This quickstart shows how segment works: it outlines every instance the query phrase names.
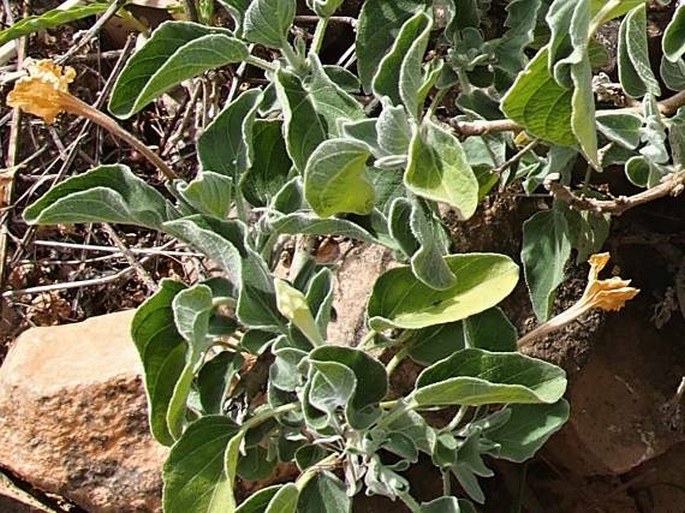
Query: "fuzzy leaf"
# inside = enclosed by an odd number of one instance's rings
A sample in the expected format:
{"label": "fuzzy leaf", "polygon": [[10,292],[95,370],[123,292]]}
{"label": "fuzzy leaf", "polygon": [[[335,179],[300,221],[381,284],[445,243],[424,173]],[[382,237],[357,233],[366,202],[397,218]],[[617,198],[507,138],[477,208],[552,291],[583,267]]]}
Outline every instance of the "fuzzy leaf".
{"label": "fuzzy leaf", "polygon": [[243,37],[249,41],[273,48],[281,49],[287,44],[288,33],[294,20],[296,9],[296,0],[253,0],[245,12],[243,24]]}
{"label": "fuzzy leaf", "polygon": [[199,160],[204,170],[211,171],[232,177],[236,183],[241,175],[250,165],[250,147],[252,143],[252,128],[257,109],[262,96],[258,89],[252,89],[245,92],[223,109],[219,114],[207,127],[196,143]]}
{"label": "fuzzy leaf", "polygon": [[475,213],[478,201],[478,182],[467,160],[463,149],[457,138],[431,121],[426,121],[415,133],[411,143],[408,166],[405,175],[405,185],[414,193],[425,198],[446,203],[456,209],[460,218],[467,219]]}
{"label": "fuzzy leaf", "polygon": [[225,219],[228,215],[231,207],[233,184],[231,178],[220,174],[208,171],[201,171],[195,179],[188,184],[181,184],[178,188],[180,195],[193,207],[203,214],[209,215],[221,219]]}
{"label": "fuzzy leaf", "polygon": [[346,139],[331,139],[325,141],[312,153],[305,170],[304,187],[305,197],[315,213],[322,217],[328,217],[340,213],[348,213],[367,214],[373,209],[374,201],[374,189],[361,175],[366,168],[366,162],[371,155],[366,145]]}
{"label": "fuzzy leaf", "polygon": [[670,61],[674,63],[680,60],[685,54],[685,4],[680,4],[677,9],[670,22],[666,28],[662,40],[662,47],[665,57]]}
{"label": "fuzzy leaf", "polygon": [[416,329],[460,320],[496,305],[512,291],[518,280],[518,266],[506,256],[486,253],[472,253],[445,257],[445,261],[458,280],[452,288],[440,291],[430,288],[415,277],[409,267],[398,267],[387,271],[377,279],[367,306],[367,312],[370,325],[377,331],[391,327],[410,329]]}
{"label": "fuzzy leaf", "polygon": [[508,460],[521,463],[533,457],[549,438],[562,427],[569,417],[569,403],[562,399],[553,404],[537,405],[518,404],[509,406],[512,415],[507,422],[501,426],[486,432],[487,438],[492,441],[501,445],[498,457]]}
{"label": "fuzzy leaf", "polygon": [[307,482],[300,493],[297,509],[298,513],[350,513],[352,510],[352,499],[346,495],[346,491],[345,484],[333,474],[329,472],[321,472],[316,474],[314,478]]}
{"label": "fuzzy leaf", "polygon": [[636,149],[640,142],[640,129],[644,123],[642,117],[637,114],[628,112],[616,114],[610,111],[597,114],[597,123],[599,131],[610,140],[616,142],[629,149]]}
{"label": "fuzzy leaf", "polygon": [[166,220],[175,216],[170,215],[171,206],[160,193],[132,173],[128,167],[123,165],[104,165],[68,179],[54,187],[39,199],[24,210],[24,217],[29,224],[49,224],[99,222],[130,224],[159,229]]}
{"label": "fuzzy leaf", "polygon": [[0,45],[24,36],[40,31],[60,26],[91,16],[103,13],[110,7],[110,3],[97,2],[86,5],[76,5],[66,9],[58,8],[50,10],[40,15],[32,16],[19,20],[9,27],[0,32]]}
{"label": "fuzzy leaf", "polygon": [[170,21],[161,24],[142,48],[131,57],[116,81],[109,104],[110,111],[116,116],[122,119],[127,119],[164,93],[183,81],[196,76],[208,70],[245,60],[249,54],[247,46],[241,41],[235,38],[227,30],[212,28],[190,22]]}
{"label": "fuzzy leaf", "polygon": [[191,424],[180,440],[174,445],[164,466],[164,484],[163,495],[164,511],[168,513],[231,513],[235,511],[235,501],[232,488],[232,480],[226,472],[224,462],[224,454],[231,440],[238,432],[238,428],[228,417],[221,415],[212,415],[203,417]]}
{"label": "fuzzy leaf", "polygon": [[412,397],[420,406],[437,405],[470,405],[520,403],[524,404],[557,402],[565,392],[567,382],[565,372],[555,365],[517,353],[495,353],[477,349],[464,349],[424,370],[418,377]]}
{"label": "fuzzy leaf", "polygon": [[443,258],[448,252],[446,247],[441,247],[439,233],[437,233],[442,227],[438,225],[439,221],[433,218],[432,213],[416,202],[413,206],[410,221],[411,231],[421,246],[411,258],[411,264],[412,270],[417,278],[430,287],[439,290],[445,290],[455,285],[457,280]]}
{"label": "fuzzy leaf", "polygon": [[666,86],[671,90],[676,91],[680,91],[685,89],[685,60],[682,58],[675,62],[671,62],[664,56],[661,61],[660,68],[660,74]]}
{"label": "fuzzy leaf", "polygon": [[526,282],[536,316],[542,322],[546,321],[550,316],[555,290],[563,281],[565,277],[564,268],[570,257],[571,249],[569,228],[565,217],[559,209],[553,209],[536,213],[523,224],[523,241],[521,254]]}
{"label": "fuzzy leaf", "polygon": [[365,91],[370,92],[372,80],[381,61],[396,39],[404,23],[417,12],[425,8],[426,0],[397,0],[390,2],[383,0],[368,0],[363,3],[360,13],[357,26],[356,49],[359,76]]}
{"label": "fuzzy leaf", "polygon": [[271,220],[271,226],[276,232],[286,234],[334,235],[338,236],[347,237],[366,242],[377,242],[376,237],[365,229],[357,224],[345,219],[333,218],[323,219],[309,212],[297,212],[277,217]]}
{"label": "fuzzy leaf", "polygon": [[619,28],[618,65],[620,83],[627,94],[633,97],[641,97],[648,93],[659,97],[661,93],[659,85],[651,69],[648,51],[646,6],[642,4],[633,9],[623,20]]}

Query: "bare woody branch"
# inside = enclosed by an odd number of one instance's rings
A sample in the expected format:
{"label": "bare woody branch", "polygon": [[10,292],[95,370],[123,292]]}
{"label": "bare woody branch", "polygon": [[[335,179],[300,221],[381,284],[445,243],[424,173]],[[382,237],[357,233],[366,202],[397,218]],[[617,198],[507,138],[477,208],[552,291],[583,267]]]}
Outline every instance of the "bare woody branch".
{"label": "bare woody branch", "polygon": [[566,186],[553,182],[546,184],[547,189],[558,199],[578,210],[592,211],[598,213],[606,213],[618,216],[630,209],[667,196],[675,197],[682,193],[685,186],[685,171],[679,171],[670,175],[660,184],[652,188],[631,196],[622,196],[612,200],[600,200],[575,194]]}

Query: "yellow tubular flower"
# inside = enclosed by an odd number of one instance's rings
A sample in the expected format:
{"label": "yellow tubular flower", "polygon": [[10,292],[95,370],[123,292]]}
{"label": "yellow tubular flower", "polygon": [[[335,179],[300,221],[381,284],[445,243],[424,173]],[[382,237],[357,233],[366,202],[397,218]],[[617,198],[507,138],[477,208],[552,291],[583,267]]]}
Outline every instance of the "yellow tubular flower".
{"label": "yellow tubular flower", "polygon": [[74,69],[70,67],[63,68],[49,59],[37,60],[27,59],[25,66],[29,73],[29,76],[21,78],[16,82],[13,90],[8,95],[6,103],[10,106],[40,117],[48,124],[52,124],[59,113],[66,111],[73,112],[75,99],[68,91],[68,86],[74,80],[76,73]]}
{"label": "yellow tubular flower", "polygon": [[625,280],[619,277],[614,277],[603,280],[599,280],[599,274],[611,258],[609,253],[593,254],[589,259],[590,269],[588,276],[588,283],[581,298],[569,308],[519,339],[517,343],[518,350],[526,351],[535,340],[557,331],[587,312],[595,308],[607,311],[616,311],[622,309],[627,301],[632,299],[639,293],[639,289],[630,286],[630,280]]}

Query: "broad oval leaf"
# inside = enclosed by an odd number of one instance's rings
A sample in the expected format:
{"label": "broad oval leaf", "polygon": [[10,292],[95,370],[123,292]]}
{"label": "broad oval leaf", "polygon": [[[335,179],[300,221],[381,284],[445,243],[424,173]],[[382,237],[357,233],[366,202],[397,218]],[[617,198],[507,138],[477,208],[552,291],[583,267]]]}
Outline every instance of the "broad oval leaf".
{"label": "broad oval leaf", "polygon": [[496,305],[512,291],[518,281],[519,271],[518,266],[507,256],[488,253],[472,253],[447,256],[445,261],[458,280],[454,286],[445,290],[435,290],[422,283],[413,274],[410,268],[405,266],[389,270],[379,277],[374,286],[367,307],[367,313],[371,327],[378,331],[388,328],[420,329],[426,327],[460,320],[483,311]]}
{"label": "broad oval leaf", "polygon": [[198,157],[203,169],[230,176],[237,181],[241,175],[250,165],[250,146],[252,142],[252,128],[258,105],[262,97],[261,92],[257,89],[252,89],[245,92],[225,107],[213,121],[208,125],[203,133],[199,138],[197,144]]}
{"label": "broad oval leaf", "polygon": [[370,92],[372,80],[380,62],[397,37],[402,25],[417,12],[425,8],[426,4],[425,0],[395,0],[391,2],[384,0],[366,0],[363,4],[360,12],[357,30],[356,45],[357,65],[361,82],[365,91]]}
{"label": "broad oval leaf", "polygon": [[517,353],[496,353],[478,349],[464,349],[424,370],[418,377],[412,398],[420,406],[471,405],[521,403],[521,404],[544,403],[555,403],[563,396],[567,383],[565,372],[556,365]]}
{"label": "broad oval leaf", "polygon": [[165,221],[176,216],[170,203],[157,191],[132,173],[128,167],[123,165],[105,165],[93,169],[83,174],[74,176],[62,182],[24,210],[24,217],[29,224],[47,224],[101,222],[129,224],[159,229]]}
{"label": "broad oval leaf", "polygon": [[640,129],[643,124],[643,120],[641,116],[636,113],[625,112],[621,113],[609,112],[598,112],[596,118],[599,131],[610,140],[616,142],[629,149],[636,149],[640,142]]}
{"label": "broad oval leaf", "polygon": [[633,97],[640,97],[650,93],[657,97],[661,95],[660,86],[651,69],[648,48],[646,6],[641,4],[629,12],[622,22],[619,29],[618,54],[618,66],[620,83],[627,94]]}
{"label": "broad oval leaf", "polygon": [[235,500],[233,495],[232,482],[225,469],[224,455],[231,440],[238,432],[238,427],[228,417],[221,415],[209,415],[201,418],[190,425],[178,442],[174,445],[164,466],[163,477],[164,481],[163,496],[164,512],[169,513],[233,513],[235,509]]}
{"label": "broad oval leaf", "polygon": [[197,177],[188,184],[180,184],[178,188],[179,193],[182,197],[187,202],[200,213],[221,219],[227,219],[231,206],[233,187],[233,182],[231,178],[220,174],[208,171],[200,171]]}
{"label": "broad oval leaf", "polygon": [[235,511],[235,513],[264,513],[270,502],[275,495],[283,485],[273,485],[259,490],[251,494],[246,500],[241,503]]}
{"label": "broad oval leaf", "polygon": [[273,48],[282,48],[288,44],[287,39],[288,33],[294,20],[296,9],[296,0],[253,0],[245,13],[243,25],[243,35],[247,40]]}
{"label": "broad oval leaf", "polygon": [[287,483],[280,488],[271,500],[264,513],[295,513],[297,510],[297,506],[299,495],[299,489],[294,483]]}
{"label": "broad oval leaf", "polygon": [[172,307],[172,300],[186,287],[181,283],[165,279],[161,283],[157,292],[143,303],[136,312],[131,327],[131,335],[143,363],[145,387],[148,403],[148,414],[151,431],[155,439],[163,445],[173,445],[174,439],[168,425],[166,416],[168,407],[172,397],[174,388],[182,373],[186,359],[186,343],[176,327]]}
{"label": "broad oval leaf", "polygon": [[131,57],[116,82],[109,104],[110,111],[116,116],[123,119],[129,118],[152,101],[183,81],[196,76],[210,69],[245,60],[249,54],[247,46],[241,41],[231,36],[229,31],[216,29],[189,22],[169,21],[160,25],[142,48]]}
{"label": "broad oval leaf", "polygon": [[340,213],[347,213],[368,214],[374,207],[374,189],[361,175],[366,168],[366,162],[371,155],[370,151],[365,144],[347,139],[330,139],[320,144],[312,154],[305,169],[304,188],[305,197],[316,214],[322,217],[327,217]]}
{"label": "broad oval leaf", "polygon": [[304,172],[308,160],[312,152],[327,138],[328,132],[327,124],[324,118],[318,114],[313,105],[309,94],[303,86],[299,78],[288,70],[279,69],[275,74],[277,95],[283,109],[284,126],[283,126],[287,150],[295,166],[300,173]]}
{"label": "broad oval leaf", "polygon": [[473,215],[477,207],[479,186],[478,181],[466,158],[464,150],[456,137],[428,119],[414,134],[409,151],[409,160],[404,178],[406,187],[417,195],[432,200],[446,203],[456,209],[460,218],[467,219]]}
{"label": "broad oval leaf", "polygon": [[280,313],[294,324],[307,338],[315,347],[324,343],[323,337],[316,324],[303,293],[288,284],[284,281],[277,278],[275,281],[275,287],[277,306]]}
{"label": "broad oval leaf", "polygon": [[48,11],[40,15],[32,16],[19,20],[9,27],[4,30],[0,31],[0,45],[21,37],[40,31],[68,24],[68,23],[105,12],[110,7],[110,3],[97,2],[86,5],[78,5],[65,9],[60,7]]}
{"label": "broad oval leaf", "polygon": [[565,277],[565,266],[569,259],[571,254],[570,232],[566,218],[559,209],[555,208],[550,210],[536,213],[523,224],[523,241],[521,254],[526,282],[536,316],[542,322],[546,321],[550,316],[555,290],[563,281]]}
{"label": "broad oval leaf", "polygon": [[578,146],[572,127],[572,107],[573,89],[561,87],[556,81],[548,69],[548,51],[545,46],[534,58],[517,78],[502,100],[501,108],[508,118],[520,124],[533,136],[565,146]]}
{"label": "broad oval leaf", "polygon": [[670,22],[666,28],[662,40],[662,47],[665,57],[670,61],[674,63],[680,60],[685,54],[685,4],[681,3],[678,7]]}
{"label": "broad oval leaf", "polygon": [[499,457],[513,462],[521,463],[533,457],[549,438],[563,426],[569,417],[569,403],[563,399],[553,404],[520,404],[510,405],[511,416],[507,422],[500,426],[486,432],[485,436],[491,441],[500,444]]}
{"label": "broad oval leaf", "polygon": [[352,510],[352,499],[347,495],[345,484],[333,474],[329,472],[319,472],[311,480],[306,483],[300,493],[297,509],[297,513],[350,513]]}

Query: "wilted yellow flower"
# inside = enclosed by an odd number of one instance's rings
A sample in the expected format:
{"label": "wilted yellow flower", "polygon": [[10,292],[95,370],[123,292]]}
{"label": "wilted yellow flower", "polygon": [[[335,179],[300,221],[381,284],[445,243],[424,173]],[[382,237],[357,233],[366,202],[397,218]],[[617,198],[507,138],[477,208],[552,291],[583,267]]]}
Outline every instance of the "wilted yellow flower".
{"label": "wilted yellow flower", "polygon": [[524,350],[535,340],[560,329],[592,309],[597,308],[607,311],[616,311],[621,309],[627,301],[632,299],[639,293],[639,289],[630,286],[630,280],[625,280],[619,277],[614,277],[603,280],[599,280],[599,274],[611,258],[609,253],[593,254],[589,259],[590,269],[588,276],[588,283],[581,298],[571,307],[538,327],[518,340],[517,345],[520,350]]}
{"label": "wilted yellow flower", "polygon": [[609,253],[593,254],[589,260],[591,266],[588,277],[588,283],[581,299],[577,304],[586,303],[585,308],[599,308],[608,311],[616,311],[621,309],[628,300],[632,299],[639,293],[639,289],[629,286],[631,281],[622,279],[619,277],[614,277],[604,280],[598,280],[599,274],[609,261],[610,257]]}
{"label": "wilted yellow flower", "polygon": [[30,76],[20,78],[15,84],[14,89],[8,94],[7,105],[41,117],[48,124],[52,124],[59,113],[66,111],[73,112],[76,100],[68,91],[69,84],[74,80],[76,73],[73,68],[60,66],[48,59],[38,60],[27,59],[25,66]]}

